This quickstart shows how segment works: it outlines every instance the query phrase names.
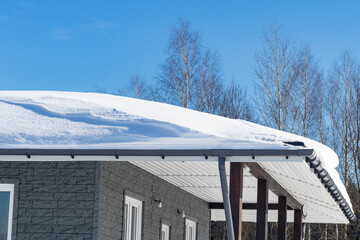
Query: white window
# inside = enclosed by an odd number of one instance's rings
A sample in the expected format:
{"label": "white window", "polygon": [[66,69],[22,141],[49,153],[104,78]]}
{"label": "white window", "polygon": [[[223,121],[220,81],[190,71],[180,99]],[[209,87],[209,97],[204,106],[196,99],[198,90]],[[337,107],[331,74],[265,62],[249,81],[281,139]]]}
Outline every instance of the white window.
{"label": "white window", "polygon": [[166,225],[167,224],[162,224],[161,229],[161,240],[169,240],[170,238],[170,226]]}
{"label": "white window", "polygon": [[192,221],[188,219],[186,219],[185,226],[186,224],[185,240],[195,240],[196,238],[196,222]]}
{"label": "white window", "polygon": [[14,184],[0,184],[0,239],[3,240],[11,240],[12,224],[13,211],[14,193]]}
{"label": "white window", "polygon": [[123,239],[126,240],[140,240],[141,238],[142,216],[142,201],[136,199],[128,196],[125,196],[124,214],[123,235]]}

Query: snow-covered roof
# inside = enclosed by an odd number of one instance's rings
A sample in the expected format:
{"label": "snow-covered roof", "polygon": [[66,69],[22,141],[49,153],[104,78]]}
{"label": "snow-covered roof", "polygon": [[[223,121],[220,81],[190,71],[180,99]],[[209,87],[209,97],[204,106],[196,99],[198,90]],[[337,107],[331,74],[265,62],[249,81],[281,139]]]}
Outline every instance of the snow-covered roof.
{"label": "snow-covered roof", "polygon": [[[1,140],[4,147],[23,147],[62,148],[66,147],[77,148],[104,148],[143,149],[192,149],[215,148],[254,149],[291,149],[283,142],[299,140],[308,142],[310,146],[315,146],[320,149],[326,149],[322,145],[304,138],[241,120],[235,120],[182,108],[166,104],[117,96],[93,93],[51,92],[0,92],[1,125],[7,127],[0,129]],[[328,148],[322,152],[332,154],[330,165],[337,164],[336,155]]]}
{"label": "snow-covered roof", "polygon": [[[161,103],[141,100],[118,96],[95,93],[20,91],[1,91],[0,96],[0,149],[140,149],[145,150],[158,149],[167,150],[216,149],[287,150],[314,149],[322,163],[322,167],[327,170],[349,204],[350,200],[338,173],[335,169],[339,162],[338,157],[334,151],[322,144],[307,138],[277,130],[242,120],[235,120]],[[286,144],[284,142],[303,142],[305,147]]]}

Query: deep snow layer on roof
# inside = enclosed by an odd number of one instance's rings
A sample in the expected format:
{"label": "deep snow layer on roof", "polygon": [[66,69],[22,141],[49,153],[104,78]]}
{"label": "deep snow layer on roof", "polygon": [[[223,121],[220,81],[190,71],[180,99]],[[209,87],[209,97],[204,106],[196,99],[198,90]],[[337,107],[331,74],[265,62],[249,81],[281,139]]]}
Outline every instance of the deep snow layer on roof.
{"label": "deep snow layer on roof", "polygon": [[315,141],[296,135],[269,128],[242,120],[235,120],[182,108],[166,104],[123,97],[96,93],[48,92],[24,91],[2,91],[0,95],[0,138],[1,148],[68,148],[151,149],[290,149],[298,149],[303,147],[296,147],[284,144],[284,142],[295,141],[304,142],[307,148],[315,149],[321,160],[324,167],[329,173],[344,196],[351,205],[348,196],[336,170],[338,163],[338,157],[331,149]]}

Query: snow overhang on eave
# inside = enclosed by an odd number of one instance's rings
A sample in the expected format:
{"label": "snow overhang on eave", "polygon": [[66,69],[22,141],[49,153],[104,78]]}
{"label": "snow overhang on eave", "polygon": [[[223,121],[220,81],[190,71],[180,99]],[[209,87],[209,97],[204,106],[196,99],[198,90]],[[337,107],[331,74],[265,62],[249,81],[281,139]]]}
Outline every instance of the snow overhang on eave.
{"label": "snow overhang on eave", "polygon": [[314,151],[312,155],[306,157],[306,161],[309,165],[314,171],[314,174],[316,174],[321,182],[335,201],[337,202],[340,208],[343,212],[344,214],[350,222],[354,222],[356,219],[356,217],[352,209],[349,204],[344,197],[334,182],[334,181],[326,169],[325,169],[321,166],[321,162],[316,153],[316,151]]}

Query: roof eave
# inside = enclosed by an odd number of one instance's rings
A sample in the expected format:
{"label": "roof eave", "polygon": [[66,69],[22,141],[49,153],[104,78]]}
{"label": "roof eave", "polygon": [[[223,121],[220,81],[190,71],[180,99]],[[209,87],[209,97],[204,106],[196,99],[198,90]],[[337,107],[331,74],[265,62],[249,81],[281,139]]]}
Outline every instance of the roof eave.
{"label": "roof eave", "polygon": [[314,169],[314,174],[316,174],[319,179],[335,201],[336,202],[337,202],[340,208],[343,212],[344,214],[350,222],[354,222],[356,219],[356,217],[349,204],[343,196],[330,175],[321,165],[321,162],[316,153],[316,151],[314,151],[314,152],[311,156],[307,156],[306,158],[306,162],[308,162],[310,166],[310,167]]}
{"label": "roof eave", "polygon": [[302,157],[310,156],[314,153],[314,149],[69,149],[41,149],[13,148],[8,148],[4,149],[0,149],[0,155],[25,155],[29,157],[33,155],[46,156],[66,156],[64,155],[73,156],[118,156],[171,156],[201,156],[205,157],[216,156],[230,156],[228,157],[244,156],[304,156]]}

